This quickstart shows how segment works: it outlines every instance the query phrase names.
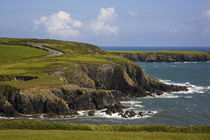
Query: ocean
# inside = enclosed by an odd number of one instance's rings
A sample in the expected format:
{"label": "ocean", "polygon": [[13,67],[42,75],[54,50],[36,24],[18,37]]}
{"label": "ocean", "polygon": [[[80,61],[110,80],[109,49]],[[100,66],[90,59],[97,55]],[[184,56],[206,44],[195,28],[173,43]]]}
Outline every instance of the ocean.
{"label": "ocean", "polygon": [[[123,105],[136,112],[142,112],[146,115],[142,117],[128,118],[121,118],[118,114],[114,114],[110,116],[101,111],[97,111],[94,116],[88,116],[86,111],[80,111],[78,116],[74,118],[64,118],[48,119],[41,116],[37,118],[19,118],[22,119],[31,119],[47,121],[52,121],[70,123],[93,124],[129,124],[133,125],[144,124],[152,124],[175,125],[183,126],[194,125],[210,125],[210,62],[203,62],[165,63],[156,63],[143,62],[137,63],[141,66],[146,73],[161,80],[163,82],[169,84],[188,86],[189,91],[168,93],[167,92],[159,96],[155,95],[142,98],[132,98],[127,102],[122,102]],[[169,47],[167,48],[163,47],[138,48],[112,47],[102,48],[105,50],[170,50],[189,50],[210,51],[210,48],[194,47],[190,48],[182,47],[175,48]]]}

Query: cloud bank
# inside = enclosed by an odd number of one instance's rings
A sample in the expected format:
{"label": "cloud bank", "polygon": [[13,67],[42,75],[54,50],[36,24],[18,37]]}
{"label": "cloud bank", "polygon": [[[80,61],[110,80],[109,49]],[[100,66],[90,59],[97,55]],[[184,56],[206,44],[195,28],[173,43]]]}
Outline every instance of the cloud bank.
{"label": "cloud bank", "polygon": [[116,13],[114,8],[110,7],[111,8],[102,8],[101,7],[100,12],[96,20],[92,20],[91,23],[90,27],[96,35],[108,35],[106,36],[113,35],[117,35],[119,30],[118,26],[114,25],[113,24],[118,15]]}
{"label": "cloud bank", "polygon": [[76,37],[80,35],[79,27],[80,28],[82,27],[82,23],[78,20],[75,20],[70,17],[70,13],[68,13],[64,11],[60,11],[58,12],[53,14],[49,16],[43,16],[38,20],[34,20],[35,28],[38,28],[40,26],[44,26],[46,30],[50,35],[64,37],[64,38],[71,37]]}

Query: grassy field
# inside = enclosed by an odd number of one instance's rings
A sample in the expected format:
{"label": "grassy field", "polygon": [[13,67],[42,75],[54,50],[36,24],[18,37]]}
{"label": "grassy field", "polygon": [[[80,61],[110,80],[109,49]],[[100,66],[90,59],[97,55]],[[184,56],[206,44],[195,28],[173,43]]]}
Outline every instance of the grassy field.
{"label": "grassy field", "polygon": [[146,140],[178,140],[182,139],[187,140],[206,140],[210,139],[210,126],[188,126],[182,127],[174,126],[152,125],[88,125],[76,124],[54,123],[34,121],[0,121],[0,139],[5,140],[26,140],[24,139],[31,140],[38,140],[43,139],[48,140],[54,140],[63,139],[61,140],[70,139],[78,140],[82,139],[91,140],[96,140],[100,139],[105,140],[126,140],[130,139],[135,140],[139,139]]}
{"label": "grassy field", "polygon": [[166,133],[162,132],[160,133],[154,132],[122,132],[101,132],[93,131],[95,132],[89,131],[77,131],[57,130],[47,130],[43,131],[39,130],[1,130],[0,133],[0,139],[3,140],[209,140],[210,138],[210,134],[202,134],[196,133],[192,134],[178,133]]}
{"label": "grassy field", "polygon": [[40,50],[42,49],[37,49],[24,46],[10,45],[6,45],[0,44],[0,63],[3,63],[13,61],[13,62],[16,61],[26,59],[42,56],[47,55],[48,52],[46,51]]}
{"label": "grassy field", "polygon": [[60,123],[56,122],[52,123],[52,122],[32,121],[27,120],[23,121],[13,120],[3,120],[5,121],[0,121],[0,130],[27,130],[25,129],[32,130],[68,130],[87,131],[94,131],[121,132],[158,132],[177,133],[210,133],[210,126],[175,126],[155,125],[96,125],[80,124],[76,124]]}

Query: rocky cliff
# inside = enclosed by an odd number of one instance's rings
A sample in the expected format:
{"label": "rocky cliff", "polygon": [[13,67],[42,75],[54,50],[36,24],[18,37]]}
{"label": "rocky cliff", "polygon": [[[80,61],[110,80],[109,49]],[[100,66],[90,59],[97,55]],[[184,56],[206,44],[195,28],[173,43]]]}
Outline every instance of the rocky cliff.
{"label": "rocky cliff", "polygon": [[60,71],[56,71],[50,74],[60,76],[62,80],[68,81],[69,84],[61,86],[48,88],[34,89],[21,90],[5,85],[1,85],[0,90],[0,109],[1,115],[6,116],[16,116],[22,114],[40,114],[44,113],[51,114],[66,114],[75,115],[78,110],[91,110],[95,109],[98,110],[105,109],[112,113],[118,112],[122,112],[123,107],[119,102],[123,100],[127,100],[127,97],[141,97],[149,95],[153,93],[161,94],[166,91],[174,91],[187,90],[186,87],[175,86],[171,85],[167,85],[162,83],[158,80],[151,77],[142,71],[142,70],[139,66],[130,64],[119,65],[105,64],[76,64],[73,70]]}

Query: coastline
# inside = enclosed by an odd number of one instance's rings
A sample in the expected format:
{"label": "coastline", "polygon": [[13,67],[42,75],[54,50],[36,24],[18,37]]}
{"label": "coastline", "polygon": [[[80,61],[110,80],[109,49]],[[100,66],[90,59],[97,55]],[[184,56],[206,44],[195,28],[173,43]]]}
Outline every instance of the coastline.
{"label": "coastline", "polygon": [[194,51],[183,51],[165,50],[156,50],[154,51],[105,51],[108,53],[121,56],[135,62],[205,62],[210,61],[210,52]]}

